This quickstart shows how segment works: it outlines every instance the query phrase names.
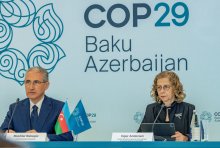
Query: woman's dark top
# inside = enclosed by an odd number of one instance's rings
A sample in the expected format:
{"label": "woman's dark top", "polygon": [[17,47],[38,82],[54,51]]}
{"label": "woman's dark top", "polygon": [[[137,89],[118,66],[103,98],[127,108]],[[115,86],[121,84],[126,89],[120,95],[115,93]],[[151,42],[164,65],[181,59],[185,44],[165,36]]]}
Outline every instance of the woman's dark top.
{"label": "woman's dark top", "polygon": [[[190,140],[190,126],[193,113],[193,110],[195,110],[195,106],[191,104],[183,102],[179,103],[178,104],[175,100],[171,105],[172,106],[168,107],[164,106],[156,122],[157,123],[168,123],[165,121],[166,117],[166,112],[167,108],[171,108],[169,109],[168,110],[169,118],[169,122],[175,124],[175,130],[178,131],[184,135],[186,135]],[[149,104],[146,109],[145,115],[143,121],[142,119],[142,123],[153,123],[161,108],[161,105],[163,104],[154,103],[153,104]],[[142,132],[141,129],[141,127],[139,127],[138,132]]]}

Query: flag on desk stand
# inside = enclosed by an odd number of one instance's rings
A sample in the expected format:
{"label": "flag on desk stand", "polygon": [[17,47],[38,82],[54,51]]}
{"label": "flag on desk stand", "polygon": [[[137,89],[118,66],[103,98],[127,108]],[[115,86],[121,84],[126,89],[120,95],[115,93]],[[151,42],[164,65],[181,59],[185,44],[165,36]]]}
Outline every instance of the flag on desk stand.
{"label": "flag on desk stand", "polygon": [[81,100],[80,100],[72,113],[69,119],[69,123],[71,128],[73,131],[74,135],[78,135],[78,134],[83,132],[91,128],[91,126],[87,117],[87,115],[85,111],[84,107]]}
{"label": "flag on desk stand", "polygon": [[68,105],[68,101],[66,101],[61,111],[57,121],[55,125],[55,129],[56,135],[57,135],[71,131],[71,128],[70,128],[68,120],[70,116],[69,106]]}

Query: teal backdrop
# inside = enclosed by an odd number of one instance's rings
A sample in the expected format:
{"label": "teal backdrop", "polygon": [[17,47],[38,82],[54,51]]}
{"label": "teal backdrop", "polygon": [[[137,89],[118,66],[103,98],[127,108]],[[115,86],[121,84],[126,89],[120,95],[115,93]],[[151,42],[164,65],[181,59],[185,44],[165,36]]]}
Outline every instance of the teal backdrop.
{"label": "teal backdrop", "polygon": [[150,93],[154,78],[157,74],[164,70],[171,70],[178,74],[183,85],[186,96],[184,101],[195,105],[200,118],[209,121],[209,140],[214,141],[219,141],[220,110],[219,106],[220,102],[218,95],[219,91],[220,59],[220,16],[220,1],[216,0],[207,1],[203,0],[186,0],[182,1],[172,0],[168,1],[150,0],[104,0],[77,1],[69,0],[18,0],[14,1],[6,0],[0,0],[0,77],[1,107],[0,120],[2,124],[11,103],[15,102],[17,98],[26,99],[25,89],[23,84],[25,71],[32,66],[40,66],[48,70],[49,74],[50,86],[45,94],[61,101],[68,99],[71,113],[81,97],[92,128],[78,136],[78,141],[110,141],[112,132],[136,132],[143,117],[147,105],[153,102]]}

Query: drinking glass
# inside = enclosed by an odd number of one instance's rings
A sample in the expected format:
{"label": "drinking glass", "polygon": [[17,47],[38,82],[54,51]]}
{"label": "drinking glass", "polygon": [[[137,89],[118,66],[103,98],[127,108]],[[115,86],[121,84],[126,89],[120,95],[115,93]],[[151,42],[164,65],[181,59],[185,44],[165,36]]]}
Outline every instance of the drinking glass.
{"label": "drinking glass", "polygon": [[208,129],[209,121],[207,120],[200,120],[200,135],[201,141],[208,141],[209,127]]}

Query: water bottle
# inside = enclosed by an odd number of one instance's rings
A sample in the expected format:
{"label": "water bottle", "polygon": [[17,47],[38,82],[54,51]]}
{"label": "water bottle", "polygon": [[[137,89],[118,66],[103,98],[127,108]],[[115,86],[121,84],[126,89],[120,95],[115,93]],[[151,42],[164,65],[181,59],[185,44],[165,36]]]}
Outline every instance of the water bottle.
{"label": "water bottle", "polygon": [[199,123],[196,110],[193,110],[193,115],[190,127],[191,135],[191,141],[200,141],[200,130]]}

